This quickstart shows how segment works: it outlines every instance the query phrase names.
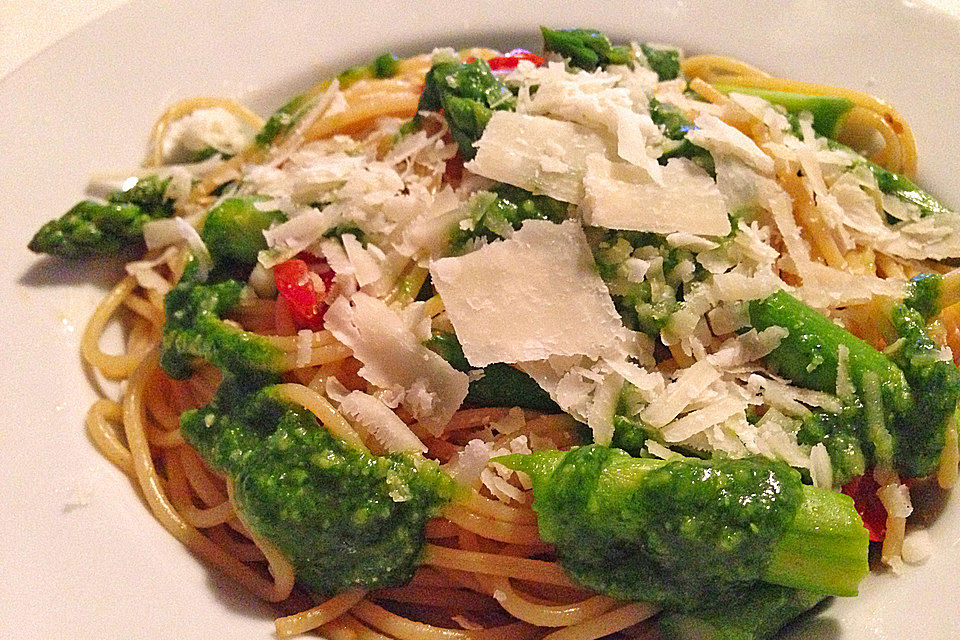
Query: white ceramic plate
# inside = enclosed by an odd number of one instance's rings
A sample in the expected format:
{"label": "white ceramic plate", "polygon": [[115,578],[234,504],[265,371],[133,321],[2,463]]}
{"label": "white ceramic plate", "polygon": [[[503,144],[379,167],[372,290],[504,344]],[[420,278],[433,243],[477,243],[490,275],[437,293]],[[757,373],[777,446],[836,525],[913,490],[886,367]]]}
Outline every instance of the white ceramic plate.
{"label": "white ceramic plate", "polygon": [[[180,97],[207,94],[237,96],[264,114],[317,78],[387,49],[406,54],[446,45],[539,46],[537,25],[598,27],[616,37],[679,43],[690,51],[733,54],[781,75],[868,90],[893,102],[914,127],[920,153],[921,181],[955,207],[960,205],[960,128],[955,110],[960,102],[960,21],[919,2],[835,2],[809,0],[586,2],[539,9],[515,1],[443,2],[272,0],[184,0],[159,3],[133,2],[59,42],[0,83],[0,261],[0,297],[8,307],[0,316],[2,400],[0,404],[0,638],[271,638],[271,613],[198,562],[152,519],[128,480],[97,454],[84,435],[83,414],[94,396],[77,358],[79,332],[105,284],[117,276],[117,265],[101,262],[75,267],[36,258],[24,248],[38,224],[68,208],[81,194],[90,171],[135,166],[141,159],[149,127],[165,105]],[[960,501],[954,499],[930,530],[937,549],[932,560],[900,577],[870,576],[857,599],[834,601],[817,619],[794,631],[790,637],[864,639],[958,638],[960,619],[955,593],[960,590]]]}

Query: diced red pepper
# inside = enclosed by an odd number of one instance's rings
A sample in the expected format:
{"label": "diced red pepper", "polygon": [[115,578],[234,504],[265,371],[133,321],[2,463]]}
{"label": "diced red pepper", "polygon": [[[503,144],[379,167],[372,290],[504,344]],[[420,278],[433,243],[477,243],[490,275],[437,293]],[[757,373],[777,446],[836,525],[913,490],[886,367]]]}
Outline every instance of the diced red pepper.
{"label": "diced red pepper", "polygon": [[[493,71],[512,70],[516,68],[521,60],[527,60],[533,62],[535,66],[540,66],[546,61],[543,57],[523,49],[515,49],[501,56],[494,57],[486,61]],[[469,57],[466,62],[471,62],[475,61],[475,57]]]}
{"label": "diced red pepper", "polygon": [[328,307],[323,301],[327,290],[332,282],[333,272],[318,274],[325,289],[319,292],[314,277],[315,272],[310,268],[305,260],[297,258],[275,265],[273,269],[275,283],[279,293],[286,302],[295,326],[299,329],[321,330],[323,326],[323,317]]}
{"label": "diced red pepper", "polygon": [[879,485],[874,478],[872,473],[868,472],[867,474],[855,478],[841,488],[843,493],[853,498],[856,509],[869,533],[869,540],[877,542],[881,541],[885,538],[887,513],[885,508],[877,495]]}
{"label": "diced red pepper", "polygon": [[514,50],[503,56],[491,58],[488,63],[492,70],[511,70],[516,68],[521,60],[527,60],[533,62],[535,66],[541,66],[545,61],[543,57],[524,50]]}

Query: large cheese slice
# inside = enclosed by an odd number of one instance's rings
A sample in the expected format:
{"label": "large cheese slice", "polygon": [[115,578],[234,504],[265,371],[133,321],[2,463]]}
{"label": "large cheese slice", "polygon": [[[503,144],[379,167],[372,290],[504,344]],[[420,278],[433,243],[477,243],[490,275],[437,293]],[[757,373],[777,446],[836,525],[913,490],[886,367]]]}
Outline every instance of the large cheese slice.
{"label": "large cheese slice", "polygon": [[464,256],[439,259],[430,264],[430,273],[470,364],[478,368],[496,362],[512,363],[546,359],[554,355],[583,355],[595,358],[623,351],[627,334],[607,289],[598,273],[583,231],[578,222],[570,220],[558,225],[548,221],[530,220],[509,239],[492,243]]}
{"label": "large cheese slice", "polygon": [[429,328],[415,314],[422,311],[421,306],[412,305],[400,315],[381,300],[358,291],[348,300],[342,296],[336,299],[325,315],[325,327],[331,331],[337,339],[351,349],[354,357],[364,364],[358,374],[371,383],[388,391],[408,409],[427,430],[438,436],[467,395],[468,379],[465,373],[457,371],[441,357],[423,345],[424,335],[429,336]]}
{"label": "large cheese slice", "polygon": [[662,184],[657,184],[644,172],[630,164],[610,161],[597,153],[588,158],[584,182],[585,196],[582,203],[581,212],[585,223],[592,226],[666,234],[680,232],[712,236],[727,235],[731,229],[723,196],[713,180],[701,169],[689,160],[681,158],[670,159],[662,172]]}
{"label": "large cheese slice", "polygon": [[480,140],[476,144],[478,155],[464,166],[467,170],[487,178],[522,188],[537,194],[543,194],[562,201],[579,204],[583,196],[583,179],[586,168],[586,158],[591,155],[608,153],[607,144],[599,134],[581,125],[540,116],[533,116],[497,110],[488,123]]}

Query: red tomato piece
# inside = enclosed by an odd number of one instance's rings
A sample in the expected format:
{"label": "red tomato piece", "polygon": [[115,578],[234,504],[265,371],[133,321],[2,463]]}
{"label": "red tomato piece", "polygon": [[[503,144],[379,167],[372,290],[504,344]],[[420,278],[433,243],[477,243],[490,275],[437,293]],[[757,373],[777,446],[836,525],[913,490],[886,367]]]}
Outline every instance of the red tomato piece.
{"label": "red tomato piece", "polygon": [[866,474],[855,478],[841,488],[842,492],[854,499],[855,507],[869,533],[869,540],[876,542],[881,541],[885,538],[887,513],[885,508],[877,495],[879,486],[870,471]]}
{"label": "red tomato piece", "polygon": [[295,326],[300,329],[322,330],[324,317],[327,307],[323,300],[333,278],[333,273],[319,275],[324,285],[324,291],[318,291],[312,271],[304,259],[292,259],[274,266],[273,270],[275,283],[279,293],[286,301]]}
{"label": "red tomato piece", "polygon": [[491,69],[495,71],[502,70],[511,70],[516,68],[521,60],[527,60],[532,62],[537,66],[541,66],[545,61],[543,57],[521,49],[516,49],[502,56],[494,57],[487,61]]}

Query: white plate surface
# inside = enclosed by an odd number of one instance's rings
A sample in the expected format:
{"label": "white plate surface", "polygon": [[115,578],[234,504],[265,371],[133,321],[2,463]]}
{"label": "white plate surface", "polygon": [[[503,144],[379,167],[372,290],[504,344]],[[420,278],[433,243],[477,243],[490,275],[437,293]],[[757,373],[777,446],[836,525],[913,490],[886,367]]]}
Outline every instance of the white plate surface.
{"label": "white plate surface", "polygon": [[[894,103],[914,127],[918,142],[922,182],[953,206],[960,206],[960,128],[956,110],[960,100],[960,21],[925,4],[914,2],[836,2],[811,0],[580,2],[545,8],[517,2],[250,0],[133,2],[61,41],[0,82],[0,297],[8,307],[0,316],[2,399],[0,403],[0,638],[271,638],[270,612],[199,563],[153,520],[126,478],[97,454],[83,433],[83,414],[94,396],[77,359],[79,330],[118,266],[103,262],[72,268],[54,261],[38,260],[24,248],[37,225],[67,208],[80,196],[90,171],[135,166],[141,159],[149,126],[167,103],[182,97],[206,94],[237,96],[264,114],[321,76],[389,49],[404,55],[444,45],[539,46],[537,25],[594,26],[617,38],[679,43],[689,51],[734,54],[780,75],[868,90]],[[900,577],[870,576],[857,599],[834,601],[816,620],[791,633],[791,638],[872,639],[960,638],[960,508],[955,498],[930,530],[937,549],[932,560]]]}

